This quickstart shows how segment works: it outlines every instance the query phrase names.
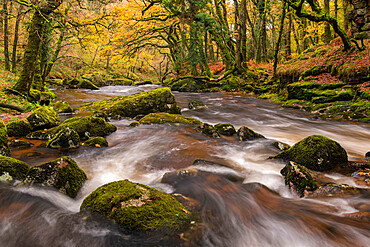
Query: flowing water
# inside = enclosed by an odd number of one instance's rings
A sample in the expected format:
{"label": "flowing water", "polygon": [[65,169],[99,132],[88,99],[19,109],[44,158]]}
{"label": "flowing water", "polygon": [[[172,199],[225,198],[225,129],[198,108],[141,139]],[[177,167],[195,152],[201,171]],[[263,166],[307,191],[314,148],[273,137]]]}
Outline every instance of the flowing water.
{"label": "flowing water", "polygon": [[[39,148],[39,143],[27,150],[13,150],[12,155],[33,165],[54,159],[62,155],[70,155],[86,173],[89,179],[74,200],[51,189],[0,186],[0,246],[174,246],[179,244],[162,236],[154,237],[136,235],[124,231],[112,223],[100,218],[82,216],[78,212],[83,199],[96,188],[109,182],[125,179],[149,185],[163,191],[181,193],[199,201],[203,226],[201,236],[187,244],[191,246],[370,246],[370,223],[343,217],[347,214],[370,210],[370,200],[368,196],[345,198],[331,198],[323,200],[301,199],[293,196],[285,185],[280,170],[285,166],[282,162],[266,159],[278,153],[271,145],[273,139],[292,144],[312,134],[324,135],[337,141],[347,150],[350,160],[361,160],[370,148],[370,125],[313,119],[311,115],[299,111],[281,108],[275,104],[249,97],[238,95],[215,93],[175,93],[176,99],[182,110],[183,115],[213,124],[229,122],[238,127],[245,125],[268,138],[244,142],[229,138],[211,139],[197,132],[192,127],[171,125],[142,125],[135,128],[129,127],[130,120],[115,120],[111,122],[119,128],[116,132],[107,137],[109,148],[91,149],[82,148],[66,153]],[[88,102],[152,89],[152,86],[136,87],[115,86],[105,87],[98,91],[82,90],[55,91],[60,99],[68,101],[74,106]],[[208,176],[189,179],[173,187],[159,182],[164,173],[190,167],[196,158],[202,158],[228,166],[201,166],[196,168],[209,172]],[[339,183],[355,185],[353,179],[337,173],[326,174]],[[209,107],[195,110],[187,110],[187,103],[192,100],[203,101]],[[245,177],[243,184],[230,182],[223,175],[232,173]]]}

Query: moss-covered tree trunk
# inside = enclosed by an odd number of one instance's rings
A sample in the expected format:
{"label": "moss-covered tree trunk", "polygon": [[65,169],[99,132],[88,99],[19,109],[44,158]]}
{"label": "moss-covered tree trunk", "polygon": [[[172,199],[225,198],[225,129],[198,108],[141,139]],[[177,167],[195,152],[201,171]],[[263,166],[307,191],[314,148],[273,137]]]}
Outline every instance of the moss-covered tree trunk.
{"label": "moss-covered tree trunk", "polygon": [[20,5],[18,9],[14,30],[13,48],[12,55],[12,72],[15,73],[16,71],[17,59],[17,48],[19,36],[19,30],[20,22],[22,18],[23,14],[22,13],[24,6],[22,5]]}
{"label": "moss-covered tree trunk", "polygon": [[[327,44],[331,41],[332,37],[331,33],[330,24],[327,22],[324,27],[324,39],[323,39],[326,44]],[[330,1],[328,0],[324,0],[324,11],[329,17],[330,15]]]}
{"label": "moss-covered tree trunk", "polygon": [[285,17],[286,16],[286,12],[287,4],[285,3],[283,3],[283,8],[281,18],[279,33],[277,41],[275,46],[274,57],[273,73],[273,77],[276,77],[277,66],[278,60],[278,55],[280,47],[280,45],[283,33]]}
{"label": "moss-covered tree trunk", "polygon": [[3,14],[4,18],[3,23],[3,28],[4,34],[3,32],[4,38],[4,54],[5,70],[11,71],[10,70],[10,66],[9,47],[9,39],[8,20],[9,19],[8,12],[8,0],[4,0],[3,5]]}

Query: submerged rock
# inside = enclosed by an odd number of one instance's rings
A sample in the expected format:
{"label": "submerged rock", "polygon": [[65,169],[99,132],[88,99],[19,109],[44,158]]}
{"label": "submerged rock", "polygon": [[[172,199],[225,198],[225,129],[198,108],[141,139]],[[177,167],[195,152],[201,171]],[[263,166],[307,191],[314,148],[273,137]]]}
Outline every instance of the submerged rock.
{"label": "submerged rock", "polygon": [[65,156],[50,162],[45,163],[41,165],[32,167],[29,171],[26,178],[23,182],[23,184],[28,185],[39,184],[37,185],[54,187],[61,192],[73,198],[77,196],[77,194],[85,181],[88,179],[84,171],[80,169],[76,162],[69,157]]}
{"label": "submerged rock", "polygon": [[348,163],[348,159],[346,151],[340,146],[340,144],[326,137],[318,135],[314,135],[306,138],[300,141],[287,150],[280,153],[273,158],[279,158],[295,162],[304,166],[309,169],[316,171],[323,171],[330,170],[337,167],[342,166],[346,166]]}
{"label": "submerged rock", "polygon": [[329,183],[320,187],[307,197],[309,198],[313,198],[332,197],[337,197],[354,196],[359,195],[361,194],[361,190],[355,187],[347,185],[348,184],[341,184]]}
{"label": "submerged rock", "polygon": [[54,103],[52,107],[57,113],[71,113],[73,112],[73,108],[70,106],[68,102],[64,101],[59,101],[55,103]]}
{"label": "submerged rock", "polygon": [[222,135],[229,136],[235,135],[236,131],[233,125],[229,123],[220,123],[216,125],[215,126],[215,127],[218,133]]}
{"label": "submerged rock", "polygon": [[239,136],[240,141],[254,140],[255,139],[261,138],[265,138],[264,136],[260,134],[255,132],[251,129],[245,126],[241,126],[237,132],[238,138]]}
{"label": "submerged rock", "polygon": [[84,142],[84,146],[95,147],[108,147],[108,143],[106,139],[103,137],[95,137],[93,138],[92,138]]}
{"label": "submerged rock", "polygon": [[127,180],[123,180],[103,185],[86,197],[81,206],[81,210],[86,210],[100,214],[108,218],[113,220],[123,228],[134,231],[147,231],[162,230],[171,234],[177,233],[178,231],[188,227],[190,222],[191,215],[183,205],[171,196],[148,186],[131,182]]}
{"label": "submerged rock", "polygon": [[309,170],[306,168],[296,163],[291,161],[280,171],[283,176],[284,176],[285,180],[285,184],[289,186],[295,193],[301,197],[308,195],[310,192],[314,191],[317,187],[317,186]]}
{"label": "submerged rock", "polygon": [[190,101],[188,104],[188,108],[191,109],[199,109],[208,107],[203,103],[198,101]]}
{"label": "submerged rock", "polygon": [[220,136],[215,127],[212,125],[205,123],[201,123],[199,127],[198,128],[204,135],[215,138],[219,138]]}
{"label": "submerged rock", "polygon": [[284,143],[277,141],[275,142],[273,142],[272,145],[274,147],[280,150],[280,151],[284,151],[289,149],[291,146],[285,143]]}
{"label": "submerged rock", "polygon": [[87,139],[94,136],[105,136],[117,130],[116,126],[106,122],[104,119],[96,117],[76,117],[68,119],[58,126],[45,131],[39,131],[33,132],[27,136],[28,138],[37,139],[47,140],[52,138],[63,129],[70,128],[76,131],[81,139]]}
{"label": "submerged rock", "polygon": [[31,126],[29,122],[22,120],[16,120],[18,121],[14,121],[7,124],[7,132],[8,136],[18,137],[22,137],[25,136],[31,132]]}
{"label": "submerged rock", "polygon": [[8,144],[8,138],[7,129],[3,121],[1,119],[0,121],[0,155],[5,156],[10,156],[10,150]]}
{"label": "submerged rock", "polygon": [[19,140],[15,139],[16,140],[11,140],[9,143],[9,147],[14,148],[19,148],[19,149],[32,147],[34,144],[31,143],[23,140]]}
{"label": "submerged rock", "polygon": [[93,110],[97,110],[105,112],[110,116],[115,118],[124,117],[134,117],[141,114],[146,115],[150,113],[161,112],[166,112],[174,114],[180,114],[181,112],[180,108],[176,104],[174,96],[168,88],[159,88],[153,90],[127,96],[121,96],[106,100],[102,101],[93,102],[80,107],[80,109]]}
{"label": "submerged rock", "polygon": [[356,183],[360,185],[370,186],[370,170],[368,167],[367,169],[359,170],[351,174],[352,177],[354,177]]}
{"label": "submerged rock", "polygon": [[37,109],[32,112],[27,118],[27,119],[31,126],[33,130],[44,129],[50,128],[56,126],[60,120],[59,116],[54,110],[49,107],[44,106]]}
{"label": "submerged rock", "polygon": [[139,120],[140,125],[141,124],[154,124],[173,123],[192,124],[200,124],[200,121],[197,120],[192,118],[185,117],[179,114],[159,113],[150,113]]}
{"label": "submerged rock", "polygon": [[58,148],[66,149],[78,147],[80,142],[80,139],[78,134],[74,129],[67,127],[56,134],[56,136],[49,141],[47,143],[47,147],[49,148],[60,149]]}
{"label": "submerged rock", "polygon": [[25,179],[30,167],[28,164],[22,161],[11,158],[10,157],[0,156],[0,182],[11,182],[17,179],[17,180],[21,180]]}

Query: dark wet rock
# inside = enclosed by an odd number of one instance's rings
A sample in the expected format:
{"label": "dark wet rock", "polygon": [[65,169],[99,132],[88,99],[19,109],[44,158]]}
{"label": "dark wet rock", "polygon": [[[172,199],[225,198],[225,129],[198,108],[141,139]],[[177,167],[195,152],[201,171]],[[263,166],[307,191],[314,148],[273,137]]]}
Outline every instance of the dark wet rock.
{"label": "dark wet rock", "polygon": [[8,138],[7,129],[3,121],[1,119],[0,121],[0,155],[5,156],[10,156],[10,150],[8,144]]}
{"label": "dark wet rock", "polygon": [[188,104],[188,108],[191,109],[197,109],[206,108],[206,105],[204,103],[197,101],[190,101]]}
{"label": "dark wet rock", "polygon": [[352,177],[354,177],[356,183],[360,185],[370,186],[370,170],[368,167],[367,169],[359,170],[351,174]]}
{"label": "dark wet rock", "polygon": [[93,102],[80,107],[80,109],[93,110],[97,110],[105,112],[110,116],[114,118],[127,117],[133,118],[138,115],[146,115],[150,113],[161,112],[165,112],[175,114],[180,114],[181,112],[180,108],[176,104],[174,96],[168,88],[160,88],[127,96],[123,96],[115,97],[111,99],[102,101]]}
{"label": "dark wet rock", "polygon": [[81,79],[76,86],[78,88],[84,89],[99,90],[99,87],[98,87],[93,83],[89,80],[85,79]]}
{"label": "dark wet rock", "polygon": [[198,128],[204,135],[215,138],[219,138],[220,136],[215,127],[212,125],[205,123],[201,123],[199,127]]}
{"label": "dark wet rock", "polygon": [[131,182],[127,180],[123,180],[103,185],[86,197],[81,206],[82,211],[86,210],[92,212],[97,213],[113,220],[123,228],[134,231],[152,231],[157,230],[167,232],[170,234],[176,234],[181,230],[188,227],[190,223],[191,215],[183,205],[171,196],[148,186]]}
{"label": "dark wet rock", "polygon": [[98,117],[103,119],[107,122],[109,122],[109,119],[107,113],[100,111],[96,111],[90,116],[94,117]]}
{"label": "dark wet rock", "polygon": [[52,107],[57,113],[73,113],[73,109],[69,104],[68,102],[64,101],[59,101],[55,103],[54,103]]}
{"label": "dark wet rock", "polygon": [[25,136],[31,132],[31,126],[29,122],[22,120],[16,120],[18,121],[14,121],[7,124],[7,132],[8,136],[17,137],[21,137]]}
{"label": "dark wet rock", "polygon": [[209,166],[218,166],[227,167],[231,168],[227,165],[226,165],[218,163],[211,161],[206,160],[204,159],[198,158],[193,161],[193,166],[198,166],[202,165]]}
{"label": "dark wet rock", "polygon": [[25,179],[30,167],[29,165],[22,161],[11,158],[10,157],[0,156],[0,182],[12,182],[15,180],[21,180]]}
{"label": "dark wet rock", "polygon": [[233,125],[229,123],[220,123],[214,126],[219,134],[227,136],[231,136],[235,134],[236,132],[236,131]]}
{"label": "dark wet rock", "polygon": [[241,126],[237,132],[237,134],[240,140],[243,141],[252,140],[260,138],[265,138],[264,136],[260,134],[255,132],[251,129],[245,126]]}
{"label": "dark wet rock", "polygon": [[19,140],[15,139],[16,140],[10,140],[9,145],[9,147],[14,148],[20,148],[20,149],[24,148],[28,148],[33,146],[34,144],[31,143],[23,140]]}
{"label": "dark wet rock", "polygon": [[365,154],[365,159],[370,160],[370,151]]}
{"label": "dark wet rock", "polygon": [[24,185],[37,185],[54,187],[61,192],[73,198],[76,197],[83,184],[87,179],[85,172],[80,168],[74,160],[69,157],[65,156],[50,162],[45,163],[41,165],[32,167],[29,171],[26,178],[23,182]]}
{"label": "dark wet rock", "polygon": [[361,190],[355,187],[347,185],[348,184],[341,184],[329,183],[327,184],[322,186],[317,189],[311,194],[306,197],[308,198],[312,198],[333,197],[339,197],[354,196],[359,195],[361,194]]}
{"label": "dark wet rock", "polygon": [[274,147],[281,151],[283,151],[288,150],[291,146],[285,143],[284,143],[277,141],[275,142],[273,142],[272,145]]}
{"label": "dark wet rock", "polygon": [[74,129],[68,127],[64,129],[62,129],[58,134],[57,132],[56,136],[47,142],[47,147],[50,148],[59,149],[59,148],[63,149],[67,149],[74,148],[78,147],[80,142],[80,138],[78,134]]}
{"label": "dark wet rock", "polygon": [[146,116],[141,114],[136,116],[133,118],[133,120],[138,121],[139,121],[144,117]]}
{"label": "dark wet rock", "polygon": [[357,213],[344,214],[344,216],[358,221],[365,222],[370,222],[370,212],[355,212]]}
{"label": "dark wet rock", "polygon": [[30,133],[27,137],[33,139],[38,139],[47,140],[53,138],[58,133],[62,130],[68,128],[74,129],[78,134],[81,140],[86,139],[95,136],[105,136],[117,130],[116,126],[106,122],[104,119],[97,117],[76,117],[68,119],[58,126],[45,131],[38,131]]}
{"label": "dark wet rock", "polygon": [[93,138],[92,138],[84,142],[84,146],[95,147],[108,147],[108,143],[106,139],[103,137],[95,137]]}
{"label": "dark wet rock", "polygon": [[177,200],[183,205],[187,208],[192,211],[198,211],[201,207],[201,206],[200,202],[192,198],[184,196],[184,195],[178,193],[174,193],[170,195],[172,196]]}
{"label": "dark wet rock", "polygon": [[32,129],[35,130],[51,128],[52,127],[57,126],[60,120],[59,116],[54,110],[49,107],[44,106],[36,109],[27,117],[27,119],[30,124]]}
{"label": "dark wet rock", "polygon": [[303,166],[300,165],[294,162],[290,161],[281,171],[281,174],[284,176],[285,180],[285,184],[289,186],[293,192],[300,196],[301,197],[306,196],[317,188],[317,186],[309,170]]}
{"label": "dark wet rock", "polygon": [[192,118],[185,117],[179,114],[159,113],[150,113],[139,120],[140,125],[141,124],[156,124],[173,123],[192,124],[200,124],[200,122],[199,121]]}
{"label": "dark wet rock", "polygon": [[300,141],[287,150],[282,152],[274,157],[290,161],[293,161],[304,166],[309,169],[316,171],[324,171],[333,169],[337,167],[344,166],[348,165],[348,159],[346,151],[340,146],[340,144],[326,137],[318,135],[314,135],[306,138]]}
{"label": "dark wet rock", "polygon": [[148,80],[146,80],[142,81],[134,82],[133,85],[134,86],[148,85],[152,85],[153,84],[152,81]]}

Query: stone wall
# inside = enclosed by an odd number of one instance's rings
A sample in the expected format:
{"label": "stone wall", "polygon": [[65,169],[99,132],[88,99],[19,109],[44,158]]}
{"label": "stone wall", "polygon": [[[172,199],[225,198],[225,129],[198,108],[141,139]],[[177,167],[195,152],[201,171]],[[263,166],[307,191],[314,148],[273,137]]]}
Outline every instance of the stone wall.
{"label": "stone wall", "polygon": [[370,39],[370,0],[350,0],[350,4],[351,3],[355,9],[351,12],[350,19],[352,22],[351,30],[353,35],[355,39]]}

